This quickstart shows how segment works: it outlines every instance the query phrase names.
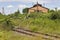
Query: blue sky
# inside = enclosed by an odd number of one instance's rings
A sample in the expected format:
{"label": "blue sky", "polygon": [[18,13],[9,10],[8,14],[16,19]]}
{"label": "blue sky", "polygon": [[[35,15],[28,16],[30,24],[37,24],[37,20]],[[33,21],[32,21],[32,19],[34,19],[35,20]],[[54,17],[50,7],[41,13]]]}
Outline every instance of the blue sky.
{"label": "blue sky", "polygon": [[15,13],[13,12],[17,11],[18,8],[22,13],[22,11],[23,9],[27,7],[29,7],[27,8],[34,6],[32,5],[36,4],[37,1],[44,6],[50,9],[54,9],[56,6],[59,10],[60,8],[60,0],[0,0],[0,12],[2,12],[2,7],[6,8],[5,9],[5,14]]}

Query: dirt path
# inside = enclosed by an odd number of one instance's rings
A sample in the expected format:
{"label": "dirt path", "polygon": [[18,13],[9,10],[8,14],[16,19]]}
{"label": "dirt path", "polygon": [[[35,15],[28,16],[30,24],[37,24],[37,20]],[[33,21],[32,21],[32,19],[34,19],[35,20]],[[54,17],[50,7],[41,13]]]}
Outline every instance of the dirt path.
{"label": "dirt path", "polygon": [[23,34],[24,34],[32,36],[40,36],[44,38],[45,39],[49,39],[56,40],[60,40],[60,36],[52,35],[42,33],[36,32],[35,32],[28,30],[21,28],[14,28],[14,30],[12,30]]}

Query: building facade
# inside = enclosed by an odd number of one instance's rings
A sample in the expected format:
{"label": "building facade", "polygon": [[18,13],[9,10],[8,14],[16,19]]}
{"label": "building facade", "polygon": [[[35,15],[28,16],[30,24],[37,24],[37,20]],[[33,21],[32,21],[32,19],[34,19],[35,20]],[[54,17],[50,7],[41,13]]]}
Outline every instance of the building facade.
{"label": "building facade", "polygon": [[36,4],[32,7],[28,9],[29,14],[30,13],[37,12],[43,12],[47,13],[49,9],[45,7],[44,7],[40,4],[38,3]]}

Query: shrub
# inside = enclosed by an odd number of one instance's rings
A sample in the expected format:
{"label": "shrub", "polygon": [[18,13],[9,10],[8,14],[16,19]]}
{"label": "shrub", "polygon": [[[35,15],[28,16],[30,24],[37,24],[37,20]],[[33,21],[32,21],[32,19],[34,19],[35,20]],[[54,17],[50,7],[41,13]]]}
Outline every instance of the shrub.
{"label": "shrub", "polygon": [[59,19],[60,17],[58,16],[60,16],[58,12],[53,12],[50,17],[51,19],[56,20],[54,19]]}
{"label": "shrub", "polygon": [[8,30],[6,31],[13,30],[13,28],[14,28],[12,24],[9,20],[5,20],[2,24],[3,31],[4,30]]}

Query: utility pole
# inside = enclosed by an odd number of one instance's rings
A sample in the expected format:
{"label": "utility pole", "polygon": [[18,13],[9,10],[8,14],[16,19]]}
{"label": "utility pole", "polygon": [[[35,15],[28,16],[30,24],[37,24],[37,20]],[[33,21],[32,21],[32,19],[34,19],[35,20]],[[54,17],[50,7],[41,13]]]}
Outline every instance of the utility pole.
{"label": "utility pole", "polygon": [[4,7],[2,7],[2,14],[4,14]]}
{"label": "utility pole", "polygon": [[57,7],[55,7],[55,11],[57,12]]}
{"label": "utility pole", "polygon": [[43,6],[45,6],[45,3],[43,3]]}

